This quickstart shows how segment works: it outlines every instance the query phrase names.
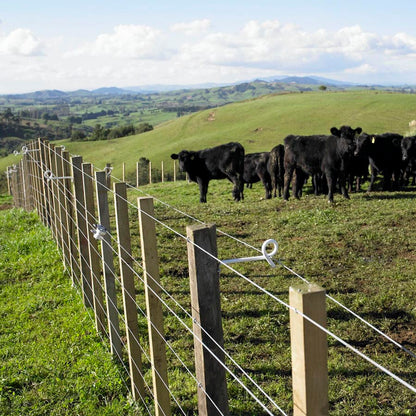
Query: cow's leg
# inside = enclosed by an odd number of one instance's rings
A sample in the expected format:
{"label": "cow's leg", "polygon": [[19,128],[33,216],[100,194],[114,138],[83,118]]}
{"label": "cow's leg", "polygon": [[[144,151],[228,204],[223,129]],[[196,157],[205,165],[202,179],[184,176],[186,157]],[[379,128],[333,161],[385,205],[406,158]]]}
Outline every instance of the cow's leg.
{"label": "cow's leg", "polygon": [[369,186],[367,191],[369,192],[372,191],[375,179],[376,179],[376,171],[374,167],[372,166],[370,166],[371,175],[370,182]]}
{"label": "cow's leg", "polygon": [[200,201],[201,203],[205,203],[207,202],[206,195],[207,197],[208,186],[208,182],[198,178],[198,183],[200,191]]}
{"label": "cow's leg", "polygon": [[270,199],[271,197],[271,179],[269,174],[267,173],[263,174],[259,173],[257,173],[262,182],[265,189],[265,199]]}
{"label": "cow's leg", "polygon": [[346,179],[345,175],[341,173],[339,177],[339,183],[341,191],[342,194],[344,198],[349,199],[350,199],[348,192],[347,186],[346,183]]}
{"label": "cow's leg", "polygon": [[[273,171],[270,176],[271,187],[271,191],[274,198],[275,197],[277,196],[277,182],[276,173]],[[279,191],[279,196],[281,196],[280,193]]]}
{"label": "cow's leg", "polygon": [[302,195],[303,187],[305,181],[305,177],[303,173],[300,169],[296,169],[295,172],[296,177],[294,178],[293,193],[293,194],[296,199],[300,199]]}
{"label": "cow's leg", "polygon": [[328,202],[333,203],[333,197],[335,185],[334,177],[333,179],[332,175],[331,175],[327,173],[326,175],[328,188]]}
{"label": "cow's leg", "polygon": [[228,178],[234,185],[233,192],[232,190],[233,197],[235,201],[239,201],[244,199],[243,190],[244,192],[244,181],[242,175],[241,175],[237,173],[235,176],[228,176]]}
{"label": "cow's leg", "polygon": [[289,166],[289,167],[285,169],[284,181],[284,185],[283,196],[284,200],[288,200],[289,198],[289,189],[292,179],[294,170],[294,166]]}

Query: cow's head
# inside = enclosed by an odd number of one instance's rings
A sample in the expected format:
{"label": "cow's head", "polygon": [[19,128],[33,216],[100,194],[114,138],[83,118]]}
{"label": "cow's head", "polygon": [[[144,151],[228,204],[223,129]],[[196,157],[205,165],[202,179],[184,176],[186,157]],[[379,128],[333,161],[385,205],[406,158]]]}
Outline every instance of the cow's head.
{"label": "cow's head", "polygon": [[365,133],[362,134],[356,137],[355,142],[355,150],[354,154],[355,156],[368,154],[371,145],[374,144],[375,140],[376,140],[375,136],[369,135]]}
{"label": "cow's head", "polygon": [[362,128],[358,127],[354,129],[349,126],[342,125],[339,129],[333,126],[330,130],[331,134],[342,139],[347,147],[349,153],[356,153],[356,138],[362,133]]}
{"label": "cow's head", "polygon": [[401,143],[402,157],[403,161],[406,161],[412,158],[416,157],[416,136],[411,136],[413,137],[403,137]]}
{"label": "cow's head", "polygon": [[194,163],[197,158],[197,152],[183,150],[177,154],[173,154],[172,153],[171,158],[179,161],[179,166],[180,170],[184,172],[188,172],[191,170]]}
{"label": "cow's head", "polygon": [[348,140],[354,140],[356,136],[360,135],[362,131],[362,127],[358,127],[355,129],[351,128],[350,126],[346,126],[344,125],[339,129],[333,126],[330,130],[331,134],[338,137],[347,139]]}

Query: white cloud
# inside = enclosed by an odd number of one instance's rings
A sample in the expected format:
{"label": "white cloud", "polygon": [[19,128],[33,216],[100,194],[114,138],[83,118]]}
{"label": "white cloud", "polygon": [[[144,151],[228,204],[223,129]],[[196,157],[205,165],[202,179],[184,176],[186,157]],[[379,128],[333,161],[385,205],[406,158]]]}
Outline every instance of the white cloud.
{"label": "white cloud", "polygon": [[160,31],[149,26],[137,25],[119,25],[114,27],[113,33],[99,34],[94,42],[87,44],[73,51],[66,54],[66,56],[79,56],[83,55],[92,56],[110,56],[120,58],[149,59],[155,58],[164,59],[169,55],[169,51],[164,48]]}
{"label": "white cloud", "polygon": [[42,54],[42,43],[34,36],[30,30],[21,28],[18,28],[9,33],[8,35],[0,38],[0,54],[8,55],[27,56],[34,56]]}
{"label": "white cloud", "polygon": [[365,64],[363,64],[356,67],[348,68],[345,71],[345,73],[350,74],[358,74],[362,75],[373,74],[377,72],[377,68],[367,63]]}
{"label": "white cloud", "polygon": [[208,19],[202,19],[198,20],[195,20],[191,22],[185,23],[178,23],[171,26],[171,30],[174,32],[180,32],[184,33],[189,36],[193,35],[197,35],[206,32],[209,28],[211,24],[210,20]]}

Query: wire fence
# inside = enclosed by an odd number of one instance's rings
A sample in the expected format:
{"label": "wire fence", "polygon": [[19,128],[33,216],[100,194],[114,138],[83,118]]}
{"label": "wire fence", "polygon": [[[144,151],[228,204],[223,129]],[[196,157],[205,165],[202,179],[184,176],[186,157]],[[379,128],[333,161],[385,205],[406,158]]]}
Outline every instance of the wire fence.
{"label": "wire fence", "polygon": [[[15,207],[36,211],[44,225],[50,228],[73,284],[78,289],[101,337],[118,363],[131,396],[141,404],[144,413],[157,415],[190,414],[197,411],[201,415],[230,415],[230,391],[238,391],[243,401],[251,402],[244,412],[255,410],[256,414],[290,414],[291,409],[301,409],[302,414],[328,414],[327,336],[336,341],[414,394],[415,387],[326,328],[326,299],[335,304],[412,359],[416,357],[414,353],[318,287],[278,260],[273,260],[273,253],[267,252],[267,244],[259,249],[162,201],[151,196],[111,175],[111,168],[99,169],[59,147],[40,139],[22,148],[22,161],[6,170]],[[219,289],[219,266],[248,284],[290,314],[290,330],[292,365],[292,404],[269,389],[245,368],[245,364],[229,350],[225,348]],[[163,228],[170,238],[182,241],[187,253],[190,292],[187,299],[179,298],[172,287],[164,283],[160,273],[156,226]],[[304,284],[289,289],[289,303],[229,265],[239,261],[263,260],[288,272]],[[227,261],[217,258],[217,233],[258,254],[254,256]],[[155,215],[153,201],[193,223],[186,227],[186,235]],[[134,205],[127,196],[131,188],[144,194]],[[132,243],[132,234],[137,233],[134,222],[138,223],[140,253],[134,253],[136,245]],[[184,377],[182,385],[168,383],[170,378],[177,379],[173,372]],[[194,391],[195,401],[185,398],[184,390]]]}

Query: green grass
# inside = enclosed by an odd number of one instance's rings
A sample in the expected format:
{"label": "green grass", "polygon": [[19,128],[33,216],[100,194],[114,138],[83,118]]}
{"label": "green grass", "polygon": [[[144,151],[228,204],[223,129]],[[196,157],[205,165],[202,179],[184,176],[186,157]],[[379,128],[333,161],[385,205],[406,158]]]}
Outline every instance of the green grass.
{"label": "green grass", "polygon": [[[216,223],[218,228],[258,248],[267,238],[273,238],[280,244],[277,259],[307,279],[324,287],[328,293],[411,350],[416,351],[416,313],[413,300],[416,289],[414,274],[416,234],[415,229],[415,191],[391,193],[351,194],[351,200],[345,200],[338,194],[334,205],[328,205],[325,196],[316,197],[307,193],[300,201],[262,200],[263,190],[259,184],[252,190],[246,190],[244,203],[232,203],[230,183],[212,181],[207,204],[198,204],[198,185],[184,183],[152,185],[144,188],[147,192],[208,223]],[[291,412],[291,375],[288,310],[221,266],[221,297],[225,343],[227,350],[286,411]],[[329,338],[329,395],[331,415],[412,415],[416,401],[414,394],[333,340]],[[337,335],[413,385],[416,373],[416,362],[328,299],[328,328]],[[181,303],[188,304],[188,285],[185,241],[158,225],[159,250],[163,280],[166,288],[181,297]],[[280,265],[274,270],[264,262],[234,265],[235,268],[284,301],[288,301],[288,287],[302,282]],[[229,378],[230,404],[233,414],[243,415],[262,414],[261,410],[253,404],[239,386]],[[219,258],[245,257],[259,254],[221,235],[218,239]],[[194,222],[157,203],[158,218],[185,235],[185,225]],[[182,346],[185,335],[182,330],[178,341],[177,326],[169,320],[167,335]],[[192,361],[189,351],[186,360]]]}
{"label": "green grass", "polygon": [[[160,167],[160,162],[164,161],[166,171],[171,170],[173,165],[170,154],[183,149],[196,150],[232,141],[240,141],[248,152],[266,151],[278,144],[289,134],[328,134],[331,127],[346,124],[354,127],[361,126],[365,132],[380,133],[388,131],[406,134],[409,128],[408,123],[415,118],[416,95],[375,91],[332,92],[321,92],[268,95],[211,109],[160,124],[151,132],[110,141],[90,142],[85,143],[64,141],[57,142],[58,145],[64,145],[73,154],[82,154],[86,160],[102,168],[108,163],[112,163],[115,175],[120,178],[123,161],[128,172],[134,172],[136,163],[142,156],[150,159],[155,167]],[[0,171],[20,159],[13,156],[0,159]]]}
{"label": "green grass", "polygon": [[48,231],[39,222],[37,216],[15,209],[0,211],[0,287],[1,291],[0,314],[0,414],[5,415],[132,415],[140,413],[129,400],[126,386],[119,369],[112,361],[105,346],[97,335],[90,317],[82,306],[79,293],[71,287],[70,280],[63,270],[62,262]]}
{"label": "green grass", "polygon": [[[416,223],[416,189],[393,193],[352,194],[349,201],[336,194],[334,204],[329,206],[325,196],[315,197],[307,191],[301,200],[262,200],[264,192],[259,184],[246,191],[244,203],[232,202],[231,185],[226,181],[211,181],[207,204],[199,204],[198,185],[181,182],[144,186],[144,191],[208,223],[214,223],[220,229],[259,249],[264,239],[273,238],[280,244],[277,259],[307,279],[324,287],[328,293],[411,350],[416,351],[415,269]],[[60,261],[48,232],[37,222],[34,215],[13,210],[2,213],[0,278],[2,282],[2,398],[1,405],[12,414],[57,414],[97,414],[134,414],[134,409],[129,404],[125,387],[83,309],[78,292],[70,288],[69,277],[62,274]],[[288,310],[238,276],[221,266],[221,302],[226,350],[289,415],[292,410],[292,394]],[[381,415],[413,415],[415,395],[335,341],[329,338],[329,390],[330,414],[344,416]],[[416,361],[364,326],[338,306],[328,300],[328,329],[409,383],[414,384]],[[162,225],[156,225],[162,285],[189,312],[189,283],[185,240]],[[236,269],[287,303],[289,287],[301,281],[279,264],[275,270],[263,262],[234,265]],[[192,415],[196,410],[196,385],[175,355],[168,349],[168,371],[170,388],[186,413]],[[165,312],[165,335],[183,362],[193,371],[193,338],[171,313]],[[260,415],[264,413],[232,378],[227,376],[231,415]],[[181,234],[186,236],[186,226],[195,222],[156,201],[155,210],[158,219]],[[218,239],[218,255],[221,259],[259,255],[255,251],[221,234]],[[134,256],[140,260],[136,209],[129,207]],[[176,304],[164,295],[166,303],[191,327],[192,322]],[[137,281],[137,301],[141,308],[146,307],[141,279]],[[145,346],[147,341],[145,318],[140,317],[141,338]],[[129,198],[133,203],[142,193],[130,189]],[[144,361],[146,381],[151,381],[149,365]],[[173,401],[173,414],[181,414]],[[229,366],[239,373],[230,361]]]}

